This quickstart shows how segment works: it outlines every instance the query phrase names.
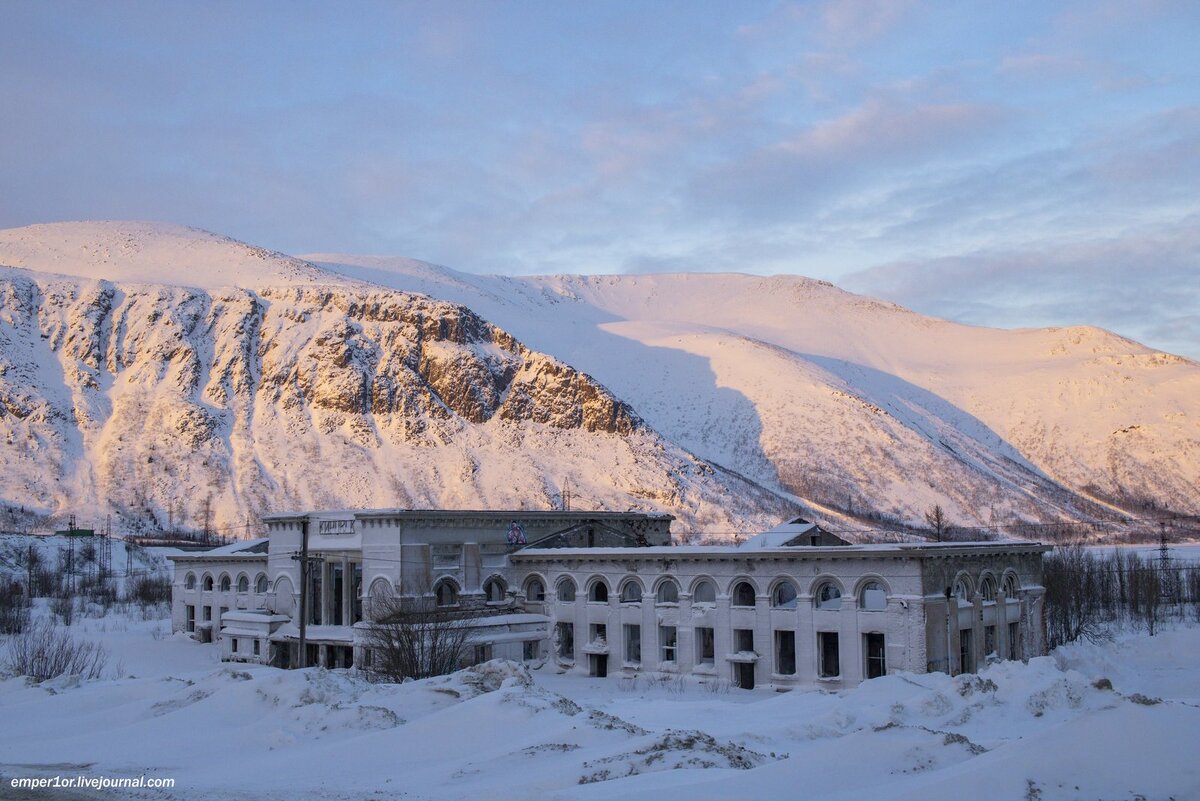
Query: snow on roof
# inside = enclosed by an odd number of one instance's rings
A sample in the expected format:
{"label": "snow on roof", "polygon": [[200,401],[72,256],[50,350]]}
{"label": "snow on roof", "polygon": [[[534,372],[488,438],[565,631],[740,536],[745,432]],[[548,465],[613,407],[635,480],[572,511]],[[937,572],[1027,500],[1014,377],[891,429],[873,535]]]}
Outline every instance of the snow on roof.
{"label": "snow on roof", "polygon": [[257,539],[244,540],[202,551],[167,554],[167,559],[198,560],[215,557],[239,556],[266,557],[269,542],[269,538],[255,538]]}
{"label": "snow on roof", "polygon": [[797,537],[810,532],[817,528],[815,524],[797,517],[796,519],[779,525],[751,537],[737,546],[740,549],[771,548],[785,547],[792,543]]}

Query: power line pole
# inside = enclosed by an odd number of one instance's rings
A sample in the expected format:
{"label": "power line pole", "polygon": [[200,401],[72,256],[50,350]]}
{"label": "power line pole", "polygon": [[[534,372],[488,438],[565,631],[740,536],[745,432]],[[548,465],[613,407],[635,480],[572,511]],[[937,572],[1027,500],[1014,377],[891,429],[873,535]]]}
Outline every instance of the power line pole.
{"label": "power line pole", "polygon": [[[301,552],[290,555],[292,559],[299,562],[301,571],[300,582],[301,590],[300,594],[299,649],[297,668],[307,668],[307,634],[308,600],[311,569],[312,565],[320,566],[324,560],[322,556],[310,556],[308,551],[309,533],[309,522],[306,518],[301,524],[302,532]],[[319,603],[319,598],[313,600]]]}

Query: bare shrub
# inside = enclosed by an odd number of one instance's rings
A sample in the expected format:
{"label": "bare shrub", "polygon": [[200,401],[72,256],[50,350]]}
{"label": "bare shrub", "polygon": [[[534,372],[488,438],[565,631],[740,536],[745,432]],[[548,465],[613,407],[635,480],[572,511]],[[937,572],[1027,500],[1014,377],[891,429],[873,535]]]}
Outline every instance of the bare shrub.
{"label": "bare shrub", "polygon": [[434,597],[425,595],[414,598],[375,598],[372,604],[373,622],[365,637],[366,648],[371,652],[367,669],[378,680],[399,682],[407,678],[422,678],[450,673],[461,668],[468,649],[468,638],[474,621],[467,615],[457,610],[437,606]]}
{"label": "bare shrub", "polygon": [[50,605],[52,612],[64,626],[71,626],[74,620],[75,608],[75,601],[73,597],[64,593],[53,598]]}
{"label": "bare shrub", "polygon": [[17,634],[24,630],[29,623],[30,613],[30,601],[22,586],[16,582],[0,579],[0,634]]}
{"label": "bare shrub", "polygon": [[137,603],[143,608],[171,602],[171,580],[165,576],[144,576],[138,578],[134,584],[129,594],[129,599]]}
{"label": "bare shrub", "polygon": [[42,681],[64,675],[77,675],[85,679],[100,678],[108,662],[108,652],[99,642],[76,640],[67,629],[50,622],[42,622],[29,628],[10,639],[4,664],[5,670],[11,674],[26,676],[38,681]]}

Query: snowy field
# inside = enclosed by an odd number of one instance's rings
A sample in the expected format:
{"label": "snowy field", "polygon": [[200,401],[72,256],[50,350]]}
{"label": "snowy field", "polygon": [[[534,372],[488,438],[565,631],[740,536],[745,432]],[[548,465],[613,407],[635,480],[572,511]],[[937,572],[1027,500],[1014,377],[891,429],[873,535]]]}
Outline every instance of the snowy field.
{"label": "snowy field", "polygon": [[[0,680],[0,798],[267,799],[670,799],[1106,799],[1200,799],[1200,628],[1178,628],[1156,636],[1126,635],[1101,645],[1075,645],[1026,664],[1001,662],[978,676],[893,675],[843,693],[744,691],[642,679],[634,683],[558,675],[550,665],[531,670],[500,661],[447,677],[397,685],[372,685],[346,671],[286,671],[219,664],[215,648],[168,632],[167,621],[115,615],[77,623],[78,630],[107,644],[117,676],[89,682],[59,679],[35,687],[19,677]],[[174,778],[174,788],[14,795],[10,777],[81,776]]]}

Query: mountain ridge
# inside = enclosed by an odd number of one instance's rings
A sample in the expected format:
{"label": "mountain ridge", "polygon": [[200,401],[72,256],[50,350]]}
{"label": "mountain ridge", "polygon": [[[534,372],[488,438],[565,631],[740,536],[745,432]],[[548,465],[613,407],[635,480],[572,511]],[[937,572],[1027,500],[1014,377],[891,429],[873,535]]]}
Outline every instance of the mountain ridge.
{"label": "mountain ridge", "polygon": [[[131,372],[143,382],[143,411],[159,436],[183,438],[193,450],[220,441],[214,460],[226,460],[245,487],[215,503],[225,521],[279,504],[396,506],[395,497],[436,505],[555,503],[561,481],[582,482],[601,505],[637,503],[683,515],[681,530],[730,532],[768,524],[806,500],[829,513],[920,524],[924,509],[940,502],[961,525],[1103,517],[1157,505],[1187,512],[1200,508],[1189,488],[1200,473],[1200,365],[1092,327],[1004,330],[960,326],[803,277],[690,274],[618,276],[478,276],[411,259],[318,255],[296,258],[186,227],[147,223],[90,223],[0,230],[0,410],[0,429],[10,450],[31,434],[26,419],[59,426],[65,446],[18,481],[0,482],[0,500],[44,497],[46,510],[60,513],[112,484],[115,444],[94,434],[129,416]],[[370,492],[371,476],[348,466],[345,483],[328,489],[325,474],[290,470],[277,453],[262,463],[264,442],[280,453],[317,453],[324,463],[365,459],[395,493]],[[426,459],[410,488],[385,464],[391,436],[432,432],[443,463]],[[141,489],[159,525],[171,492],[205,496],[213,471],[176,456],[181,480]],[[432,336],[411,318],[421,311],[458,322]],[[525,495],[493,486],[507,469],[525,481]],[[22,393],[22,383],[54,370],[41,395]],[[157,411],[151,394],[162,391],[179,401]],[[67,494],[54,499],[47,488],[69,474]],[[524,369],[537,376],[533,382],[513,385]],[[624,438],[625,448],[587,438]],[[86,461],[87,469],[67,471],[71,459]],[[585,454],[563,455],[568,440]],[[178,398],[190,386],[197,402]]]}

